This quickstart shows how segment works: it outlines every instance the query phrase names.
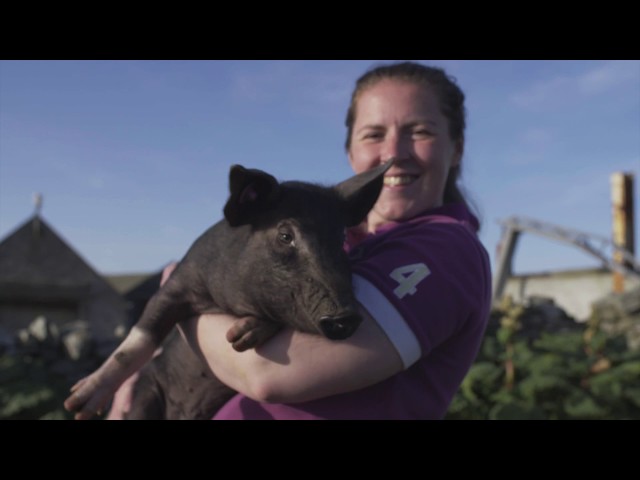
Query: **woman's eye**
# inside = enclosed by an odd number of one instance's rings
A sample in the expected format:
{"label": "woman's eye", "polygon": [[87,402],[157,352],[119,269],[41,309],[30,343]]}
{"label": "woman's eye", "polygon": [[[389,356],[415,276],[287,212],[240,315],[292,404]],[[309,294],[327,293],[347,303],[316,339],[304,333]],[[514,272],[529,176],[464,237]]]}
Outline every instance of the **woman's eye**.
{"label": "woman's eye", "polygon": [[423,129],[417,129],[419,130],[414,130],[413,133],[414,136],[422,137],[431,136],[432,134],[429,130]]}
{"label": "woman's eye", "polygon": [[367,132],[369,133],[365,133],[362,138],[365,139],[379,139],[383,137],[383,134],[380,132]]}
{"label": "woman's eye", "polygon": [[281,231],[278,235],[278,240],[282,243],[286,245],[289,245],[294,246],[294,239],[293,235],[288,233],[282,232]]}

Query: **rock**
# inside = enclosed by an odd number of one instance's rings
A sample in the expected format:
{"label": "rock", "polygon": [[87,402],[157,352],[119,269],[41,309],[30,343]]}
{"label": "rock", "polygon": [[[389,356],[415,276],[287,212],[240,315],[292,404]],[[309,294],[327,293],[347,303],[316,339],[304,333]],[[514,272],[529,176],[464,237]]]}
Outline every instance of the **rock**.
{"label": "rock", "polygon": [[128,332],[127,328],[123,325],[118,325],[114,330],[114,334],[117,340],[123,340],[126,336]]}
{"label": "rock", "polygon": [[30,352],[38,350],[38,342],[36,338],[26,329],[20,329],[17,333],[17,337],[20,348],[24,350]]}
{"label": "rock", "polygon": [[554,333],[571,331],[581,329],[580,325],[562,309],[555,305],[553,301],[536,301],[526,307],[518,319],[522,327],[518,334],[532,339],[539,338],[542,333]]}
{"label": "rock", "polygon": [[47,344],[53,346],[58,346],[60,339],[60,333],[56,324],[50,321],[45,316],[38,316],[28,327],[28,332],[40,343]]}
{"label": "rock", "polygon": [[592,313],[589,321],[591,325],[602,330],[606,334],[612,336],[624,334],[627,340],[628,348],[632,350],[640,349],[640,287],[621,293],[613,293],[597,301],[592,304]]}
{"label": "rock", "polygon": [[39,316],[28,325],[28,331],[36,340],[40,342],[44,342],[48,337],[48,320],[43,316]]}
{"label": "rock", "polygon": [[76,329],[65,334],[62,338],[62,342],[64,350],[68,358],[72,360],[77,361],[84,359],[90,355],[92,348],[92,341],[88,330],[84,329]]}

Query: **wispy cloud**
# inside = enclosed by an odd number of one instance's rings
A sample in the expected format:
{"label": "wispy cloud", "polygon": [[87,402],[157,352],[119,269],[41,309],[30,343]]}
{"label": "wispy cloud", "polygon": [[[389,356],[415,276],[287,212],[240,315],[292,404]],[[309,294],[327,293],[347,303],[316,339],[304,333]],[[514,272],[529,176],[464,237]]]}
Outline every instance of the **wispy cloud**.
{"label": "wispy cloud", "polygon": [[511,96],[512,103],[521,108],[529,108],[550,105],[560,101],[572,98],[588,97],[608,92],[614,89],[634,85],[637,89],[640,84],[640,61],[634,60],[630,61],[610,61],[577,75],[560,75],[541,82],[536,83],[523,90],[516,93]]}
{"label": "wispy cloud", "polygon": [[512,102],[517,106],[525,108],[536,106],[548,101],[552,98],[556,98],[564,92],[569,91],[573,81],[570,77],[560,76],[544,82],[537,83],[531,86],[526,90],[514,94],[511,98]]}
{"label": "wispy cloud", "polygon": [[[285,102],[294,109],[311,111],[323,108],[346,108],[356,79],[370,67],[389,62],[384,60],[378,61],[285,61],[254,63],[251,67],[235,72],[231,82],[231,94],[236,100],[251,103]],[[421,61],[426,64],[441,66],[454,75],[463,71],[465,67],[464,61]]]}
{"label": "wispy cloud", "polygon": [[633,82],[640,89],[640,61],[618,61],[616,62],[610,62],[600,67],[590,71],[577,78],[577,85],[580,92],[586,95],[597,94],[613,88]]}
{"label": "wispy cloud", "polygon": [[333,65],[331,71],[321,72],[314,68],[312,72],[294,62],[269,62],[265,67],[257,71],[237,73],[232,79],[231,88],[232,97],[240,101],[254,103],[287,102],[292,105],[303,106],[313,106],[345,104],[355,77],[349,66],[342,71]]}
{"label": "wispy cloud", "polygon": [[551,131],[547,129],[537,127],[533,127],[526,130],[520,135],[519,139],[522,144],[530,146],[536,146],[536,147],[548,145],[553,139],[553,135]]}
{"label": "wispy cloud", "polygon": [[69,183],[75,186],[80,191],[104,191],[109,185],[116,183],[116,177],[106,170],[95,165],[89,167],[59,157],[48,162],[48,169],[54,175],[57,182]]}

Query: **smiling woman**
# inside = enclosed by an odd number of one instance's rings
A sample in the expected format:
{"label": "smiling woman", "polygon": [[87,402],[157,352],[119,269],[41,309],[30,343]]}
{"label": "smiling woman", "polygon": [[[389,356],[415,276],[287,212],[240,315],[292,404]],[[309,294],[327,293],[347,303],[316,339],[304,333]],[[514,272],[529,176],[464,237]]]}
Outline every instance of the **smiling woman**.
{"label": "smiling woman", "polygon": [[383,65],[364,74],[357,82],[346,118],[348,160],[357,174],[392,162],[385,175],[383,190],[364,222],[348,230],[344,247],[349,257],[354,292],[363,321],[352,336],[338,341],[285,328],[256,349],[237,353],[227,341],[227,332],[239,331],[255,320],[224,315],[204,315],[181,324],[185,339],[219,379],[239,393],[218,411],[215,419],[443,419],[452,398],[476,356],[488,319],[491,297],[491,280],[488,256],[476,234],[480,224],[469,209],[457,185],[464,146],[465,113],[463,92],[443,70],[411,62]]}
{"label": "smiling woman", "polygon": [[447,177],[452,168],[459,166],[462,153],[462,140],[453,141],[449,135],[447,118],[441,113],[437,98],[431,89],[413,83],[394,80],[382,80],[364,91],[358,98],[357,113],[349,148],[349,159],[354,171],[361,172],[394,159],[394,165],[385,176],[383,191],[369,218],[368,228],[370,232],[390,221],[401,221],[415,216],[423,211],[441,206]]}

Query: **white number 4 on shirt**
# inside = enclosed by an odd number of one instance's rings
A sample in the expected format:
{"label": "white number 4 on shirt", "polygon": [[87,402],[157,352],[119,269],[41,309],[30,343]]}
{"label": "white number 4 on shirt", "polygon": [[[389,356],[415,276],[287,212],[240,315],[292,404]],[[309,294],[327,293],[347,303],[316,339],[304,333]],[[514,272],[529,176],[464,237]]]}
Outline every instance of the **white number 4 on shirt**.
{"label": "white number 4 on shirt", "polygon": [[399,285],[394,289],[394,294],[400,299],[407,295],[413,295],[417,291],[416,286],[431,273],[428,267],[423,263],[417,263],[396,268],[390,274],[391,278],[398,282]]}

